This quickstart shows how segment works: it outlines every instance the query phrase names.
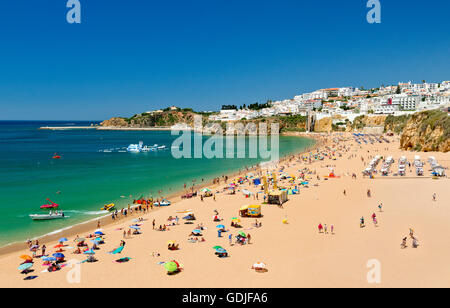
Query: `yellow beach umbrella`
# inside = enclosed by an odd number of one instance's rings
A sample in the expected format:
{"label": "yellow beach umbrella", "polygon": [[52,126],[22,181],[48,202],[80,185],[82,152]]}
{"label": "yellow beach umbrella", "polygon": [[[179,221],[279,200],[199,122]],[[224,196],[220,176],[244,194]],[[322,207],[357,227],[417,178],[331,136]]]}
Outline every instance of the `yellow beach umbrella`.
{"label": "yellow beach umbrella", "polygon": [[171,240],[170,240],[166,243],[169,244],[173,244],[171,245],[175,244],[175,241]]}

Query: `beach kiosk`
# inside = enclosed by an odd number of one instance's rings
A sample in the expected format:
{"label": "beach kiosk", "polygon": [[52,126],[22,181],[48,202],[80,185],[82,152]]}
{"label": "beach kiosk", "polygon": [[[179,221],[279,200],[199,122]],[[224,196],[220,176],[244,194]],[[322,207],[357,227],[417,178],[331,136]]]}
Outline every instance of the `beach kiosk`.
{"label": "beach kiosk", "polygon": [[288,201],[288,197],[287,192],[286,190],[272,190],[274,191],[270,191],[268,195],[268,203],[271,204],[276,204],[281,205],[287,201]]}
{"label": "beach kiosk", "polygon": [[261,205],[244,205],[246,206],[242,206],[239,210],[239,213],[241,217],[261,217]]}

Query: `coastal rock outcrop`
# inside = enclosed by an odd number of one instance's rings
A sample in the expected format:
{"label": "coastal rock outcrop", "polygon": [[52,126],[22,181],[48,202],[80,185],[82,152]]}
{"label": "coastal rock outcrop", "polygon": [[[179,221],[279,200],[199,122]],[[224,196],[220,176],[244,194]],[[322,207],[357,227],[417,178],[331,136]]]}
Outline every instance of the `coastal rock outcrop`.
{"label": "coastal rock outcrop", "polygon": [[115,117],[112,118],[104,121],[100,124],[101,126],[110,127],[126,127],[128,126],[128,122],[123,118]]}
{"label": "coastal rock outcrop", "polygon": [[414,114],[407,121],[400,138],[400,147],[405,150],[424,151],[424,152],[433,151],[446,152],[450,151],[450,118],[447,113],[437,110],[433,110],[431,111],[427,111]]}

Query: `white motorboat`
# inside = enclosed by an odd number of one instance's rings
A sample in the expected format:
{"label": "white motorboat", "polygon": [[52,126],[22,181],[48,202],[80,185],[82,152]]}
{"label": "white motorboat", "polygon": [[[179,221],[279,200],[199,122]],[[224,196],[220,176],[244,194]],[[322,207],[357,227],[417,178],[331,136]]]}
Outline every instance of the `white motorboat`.
{"label": "white motorboat", "polygon": [[170,206],[171,204],[171,202],[166,199],[161,200],[163,201],[158,202],[154,202],[154,206]]}
{"label": "white motorboat", "polygon": [[60,219],[67,218],[63,212],[57,212],[53,213],[51,212],[48,214],[33,214],[29,215],[32,220],[47,220]]}
{"label": "white motorboat", "polygon": [[131,144],[127,147],[127,151],[129,152],[136,153],[140,153],[142,151],[143,147],[143,142],[141,141],[140,140],[139,144]]}

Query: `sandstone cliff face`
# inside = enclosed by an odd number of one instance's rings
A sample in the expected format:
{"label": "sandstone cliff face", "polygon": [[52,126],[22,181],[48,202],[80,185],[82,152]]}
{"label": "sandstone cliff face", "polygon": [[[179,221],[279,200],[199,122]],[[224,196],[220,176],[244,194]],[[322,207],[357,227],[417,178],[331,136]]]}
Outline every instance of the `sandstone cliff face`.
{"label": "sandstone cliff face", "polygon": [[385,124],[386,117],[387,116],[384,115],[380,116],[360,116],[356,118],[355,119],[352,126],[353,130],[360,131],[365,127],[382,126],[386,125]]}
{"label": "sandstone cliff face", "polygon": [[332,118],[330,117],[326,117],[328,118],[323,118],[315,122],[314,131],[317,132],[330,132],[332,129]]}
{"label": "sandstone cliff face", "polygon": [[450,151],[450,120],[448,114],[436,110],[436,111],[423,112],[415,114],[408,120],[404,129],[401,135],[400,144],[401,148],[407,150],[412,150],[428,152],[429,151],[435,151],[446,152]]}

